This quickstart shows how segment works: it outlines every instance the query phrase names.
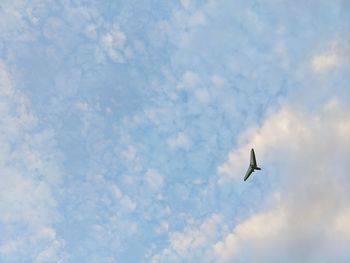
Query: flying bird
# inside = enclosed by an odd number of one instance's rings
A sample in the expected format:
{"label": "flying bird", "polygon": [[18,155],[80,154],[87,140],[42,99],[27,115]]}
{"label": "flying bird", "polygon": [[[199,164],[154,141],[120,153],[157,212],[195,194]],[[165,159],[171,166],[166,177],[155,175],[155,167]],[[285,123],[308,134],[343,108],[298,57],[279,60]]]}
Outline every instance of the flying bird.
{"label": "flying bird", "polygon": [[255,156],[254,149],[251,149],[250,162],[249,168],[248,169],[244,178],[244,181],[246,181],[252,173],[256,170],[260,170],[262,169],[258,167],[257,164]]}

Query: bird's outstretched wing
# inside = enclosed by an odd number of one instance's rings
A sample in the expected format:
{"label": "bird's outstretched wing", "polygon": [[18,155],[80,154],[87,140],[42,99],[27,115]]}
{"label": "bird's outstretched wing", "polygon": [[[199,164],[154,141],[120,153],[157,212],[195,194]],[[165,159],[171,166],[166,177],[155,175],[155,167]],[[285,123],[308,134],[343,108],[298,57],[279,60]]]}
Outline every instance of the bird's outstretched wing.
{"label": "bird's outstretched wing", "polygon": [[246,181],[252,173],[254,170],[250,165],[249,167],[244,178],[244,181]]}
{"label": "bird's outstretched wing", "polygon": [[250,165],[254,167],[258,166],[257,165],[257,162],[256,161],[254,149],[251,149],[250,161]]}

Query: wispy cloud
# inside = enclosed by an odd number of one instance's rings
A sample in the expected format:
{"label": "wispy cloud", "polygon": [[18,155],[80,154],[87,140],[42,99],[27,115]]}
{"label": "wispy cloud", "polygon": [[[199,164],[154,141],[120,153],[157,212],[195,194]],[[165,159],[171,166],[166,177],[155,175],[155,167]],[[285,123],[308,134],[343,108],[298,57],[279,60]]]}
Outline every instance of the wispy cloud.
{"label": "wispy cloud", "polygon": [[176,232],[170,233],[169,247],[165,249],[158,254],[152,257],[151,262],[155,263],[166,262],[177,262],[186,261],[193,262],[197,261],[206,262],[211,262],[214,260],[212,256],[211,250],[207,248],[216,242],[218,236],[226,227],[221,217],[216,214],[214,214],[207,218],[199,225],[197,225],[193,222],[182,232]]}
{"label": "wispy cloud", "polygon": [[318,54],[315,54],[310,63],[312,68],[315,73],[320,73],[328,71],[337,67],[342,67],[346,66],[349,67],[350,50],[347,44],[342,42],[338,40],[339,41],[335,41],[329,45],[326,49],[322,51]]}
{"label": "wispy cloud", "polygon": [[58,193],[55,189],[62,184],[63,174],[59,166],[59,152],[56,148],[54,136],[50,130],[40,128],[37,118],[30,109],[30,104],[26,97],[16,88],[14,79],[5,64],[0,63],[0,100],[1,106],[0,117],[1,121],[0,144],[2,145],[0,154],[1,158],[0,168],[1,172],[0,201],[0,221],[3,235],[0,239],[0,257],[6,261],[21,261],[24,257],[32,261],[47,262],[48,256],[61,262],[65,259],[64,246],[64,240],[56,234],[54,224],[59,218],[60,214],[57,210],[57,201]]}
{"label": "wispy cloud", "polygon": [[[292,180],[290,192],[285,185],[293,176],[278,165],[283,163],[295,171],[299,166],[306,169],[295,174],[321,173],[317,181],[320,187],[327,181],[332,190],[333,184],[321,170],[305,167],[304,157],[320,153],[323,164],[336,155],[339,162],[345,156],[349,130],[347,117],[340,121],[342,113],[349,111],[342,105],[350,98],[347,39],[349,5],[341,0],[302,3],[279,1],[252,2],[243,0],[225,1],[202,1],[192,0],[170,1],[72,1],[34,0],[30,1],[2,1],[0,5],[0,118],[0,161],[2,182],[0,186],[0,255],[2,261],[135,262],[149,262],[152,258],[161,262],[215,262],[226,259],[243,259],[241,237],[251,241],[259,252],[259,241],[275,231],[271,228],[254,234],[260,226],[275,217],[282,233],[288,230],[286,222],[299,220],[291,215],[292,190],[299,193],[298,202],[310,203],[309,212],[314,206],[322,212],[330,207],[325,199],[323,209],[313,196],[317,192],[308,178],[302,181],[311,188],[309,195]],[[342,211],[334,211],[326,241],[331,249],[334,240],[347,240],[348,226],[348,213],[344,206]],[[241,183],[250,147],[255,147],[263,170],[245,184]],[[335,178],[340,178],[345,164],[341,162],[335,169]],[[337,146],[329,157],[324,153],[333,143]],[[329,132],[345,140],[342,144],[330,137]],[[227,249],[232,246],[229,240],[236,244],[232,256]],[[323,105],[331,97],[339,101]],[[273,247],[272,242],[267,238],[266,247]],[[333,254],[344,255],[340,247]],[[311,149],[311,143],[317,145],[315,154]],[[330,191],[330,196],[338,196],[338,191]],[[308,226],[313,220],[304,220]]]}
{"label": "wispy cloud", "polygon": [[348,149],[350,144],[349,137],[342,131],[349,128],[350,120],[350,113],[349,108],[333,100],[326,104],[323,109],[316,113],[310,113],[290,108],[286,108],[272,115],[264,121],[261,127],[252,132],[247,132],[246,138],[239,148],[230,154],[229,161],[221,167],[221,171],[238,177],[237,172],[241,171],[238,164],[242,162],[243,156],[247,156],[252,145],[256,147],[259,158],[265,168],[265,172],[255,176],[253,180],[267,180],[274,169],[274,179],[280,181],[280,185],[270,197],[270,208],[265,212],[257,212],[235,227],[233,231],[221,241],[214,245],[214,249],[221,261],[228,262],[244,258],[249,261],[272,262],[278,262],[281,257],[290,258],[290,262],[297,260],[304,262],[314,262],[323,258],[345,258],[350,256],[345,247],[350,237],[347,232],[348,224],[344,222],[349,220],[348,216],[349,206],[346,201],[349,197],[347,190],[349,186],[346,177],[346,172],[349,168],[347,160],[350,153]]}

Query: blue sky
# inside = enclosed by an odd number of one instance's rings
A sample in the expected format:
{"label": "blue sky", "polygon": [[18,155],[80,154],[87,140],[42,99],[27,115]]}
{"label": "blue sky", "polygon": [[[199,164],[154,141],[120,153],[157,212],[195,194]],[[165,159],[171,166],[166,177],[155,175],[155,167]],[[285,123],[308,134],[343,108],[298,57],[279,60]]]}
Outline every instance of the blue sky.
{"label": "blue sky", "polygon": [[[349,171],[350,147],[350,47],[350,5],[348,1],[293,1],[271,0],[253,1],[233,0],[128,1],[36,0],[7,1],[0,2],[0,262],[153,262],[282,262],[338,262],[349,262],[350,256],[347,246],[350,241]],[[263,170],[255,174],[246,182],[242,181],[252,146],[256,150],[258,162]]]}

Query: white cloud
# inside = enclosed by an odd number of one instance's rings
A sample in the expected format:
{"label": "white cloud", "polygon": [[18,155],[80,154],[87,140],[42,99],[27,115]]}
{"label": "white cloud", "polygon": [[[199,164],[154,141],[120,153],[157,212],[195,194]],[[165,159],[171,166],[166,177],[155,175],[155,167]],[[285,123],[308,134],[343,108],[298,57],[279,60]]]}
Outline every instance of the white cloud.
{"label": "white cloud", "polygon": [[221,87],[224,83],[224,79],[221,77],[217,75],[213,75],[211,78],[211,81],[215,88],[216,87]]}
{"label": "white cloud", "polygon": [[350,109],[333,99],[317,112],[310,113],[288,106],[268,117],[260,127],[245,132],[237,150],[231,152],[227,162],[218,168],[223,177],[238,178],[242,177],[240,162],[246,164],[251,146],[256,148],[263,170],[261,174],[264,178],[256,176],[250,180],[267,180],[272,176],[278,183],[278,193],[266,196],[265,201],[270,204],[268,211],[262,211],[255,213],[239,224],[224,238],[213,246],[218,259],[222,262],[230,262],[244,258],[248,262],[279,262],[280,257],[294,259],[286,262],[317,262],[323,258],[341,258],[345,256],[350,256],[346,247],[349,237],[349,206],[348,201],[350,197],[348,190],[350,186],[345,173],[349,170],[350,146],[348,131],[350,124]]}
{"label": "white cloud", "polygon": [[13,94],[13,81],[4,64],[2,63],[0,63],[0,81],[1,95],[4,96],[9,96]]}
{"label": "white cloud", "polygon": [[65,244],[64,240],[58,238],[57,239],[55,230],[51,228],[43,228],[39,234],[41,240],[43,240],[48,244],[46,248],[40,252],[36,258],[36,262],[40,263],[49,262],[54,262],[61,263],[66,262],[64,257],[62,257],[61,252],[64,248]]}
{"label": "white cloud", "polygon": [[78,110],[85,112],[90,111],[90,107],[88,103],[84,101],[78,101],[75,105]]}
{"label": "white cloud", "polygon": [[120,200],[122,206],[127,209],[127,210],[132,211],[136,208],[136,203],[128,196],[123,196]]}
{"label": "white cloud", "polygon": [[[294,112],[290,109],[286,108],[273,115],[265,121],[261,127],[257,127],[251,128],[246,131],[240,136],[239,141],[240,147],[230,152],[228,156],[227,161],[218,167],[218,171],[221,175],[238,179],[242,176],[242,171],[246,168],[251,148],[254,148],[258,157],[258,162],[264,162],[265,155],[269,154],[266,149],[276,149],[279,147],[288,145],[290,151],[294,149],[303,146],[297,143],[301,140],[307,140],[311,135],[311,130],[306,129],[304,125],[306,121],[300,113]],[[292,144],[288,144],[291,138],[295,138],[297,140]],[[313,123],[318,121],[316,118]]]}
{"label": "white cloud", "polygon": [[127,159],[125,160],[131,161],[135,160],[135,159],[137,156],[137,151],[135,147],[131,145],[129,145],[128,144],[127,149],[126,149],[122,151],[122,156]]}
{"label": "white cloud", "polygon": [[206,21],[206,17],[205,17],[204,13],[200,12],[197,12],[195,13],[189,17],[188,21],[188,25],[191,27],[195,27],[197,26],[204,25]]}
{"label": "white cloud", "polygon": [[145,179],[147,183],[153,190],[158,191],[163,185],[163,178],[159,173],[158,171],[153,169],[149,169],[146,173],[145,175]]}
{"label": "white cloud", "polygon": [[324,53],[318,55],[313,58],[311,63],[314,70],[314,71],[319,72],[327,70],[332,68],[338,64],[339,63],[339,59],[337,55],[333,53]]}
{"label": "white cloud", "polygon": [[109,31],[102,35],[100,39],[101,45],[103,49],[111,60],[117,63],[122,63],[124,62],[126,58],[128,58],[132,56],[132,52],[130,48],[126,46],[126,43],[127,39],[124,33],[119,29],[121,28],[117,25],[112,25],[111,29]]}
{"label": "white cloud", "polygon": [[[239,137],[239,147],[230,152],[226,161],[218,167],[218,172],[224,177],[229,177],[239,179],[242,175],[242,171],[247,167],[247,158],[249,158],[250,149],[254,148],[258,157],[258,162],[263,162],[278,158],[280,160],[279,156],[275,153],[282,152],[290,156],[297,153],[308,150],[310,154],[316,154],[314,148],[311,147],[312,143],[322,143],[322,154],[326,153],[328,145],[333,150],[331,143],[349,142],[347,132],[349,128],[349,121],[348,116],[343,116],[341,107],[336,100],[332,100],[324,106],[322,112],[318,115],[311,115],[297,108],[299,106],[287,106],[267,118],[260,127],[254,127],[247,130]],[[338,137],[323,139],[314,136],[316,134],[323,134],[327,135],[326,130]],[[306,144],[310,146],[310,149],[305,149]],[[334,115],[338,118],[329,118]]]}
{"label": "white cloud", "polygon": [[332,230],[336,232],[339,235],[345,237],[350,241],[350,208],[340,212],[335,219],[333,223]]}
{"label": "white cloud", "polygon": [[[238,172],[241,168],[246,169],[250,148],[257,148],[258,160],[263,166],[262,176],[268,177],[275,176],[277,183],[278,191],[267,195],[266,199],[270,204],[265,212],[266,206],[262,206],[261,211],[255,213],[234,227],[231,233],[225,234],[221,240],[211,239],[212,233],[216,231],[216,236],[220,238],[220,230],[206,231],[201,227],[188,227],[182,232],[176,232],[169,235],[169,246],[153,257],[153,262],[231,262],[236,260],[246,262],[279,262],[280,257],[296,259],[300,262],[316,262],[322,256],[334,257],[346,254],[346,249],[325,252],[327,248],[331,248],[337,244],[344,247],[348,239],[348,207],[347,200],[349,196],[345,191],[350,185],[340,182],[345,179],[348,168],[349,151],[350,141],[348,136],[350,127],[350,114],[348,109],[336,100],[332,100],[319,111],[308,112],[299,106],[293,105],[286,106],[276,113],[272,113],[259,127],[254,127],[243,133],[238,144],[238,149],[231,152],[227,162],[218,169],[221,173],[222,178],[242,178],[242,173]],[[217,225],[226,225],[223,220]]]}
{"label": "white cloud", "polygon": [[216,243],[213,247],[218,261],[221,262],[231,262],[234,257],[241,251],[243,246],[251,246],[253,249],[255,245],[253,242],[258,242],[262,247],[264,243],[268,240],[272,240],[277,238],[280,233],[286,222],[285,217],[284,211],[280,209],[269,212],[254,215],[236,226],[233,232],[226,236],[223,240]]}
{"label": "white cloud", "polygon": [[[58,218],[57,208],[57,202],[54,189],[60,187],[63,175],[59,165],[59,153],[55,148],[54,134],[49,130],[43,130],[38,127],[38,118],[30,111],[30,103],[24,95],[15,88],[15,81],[6,66],[0,63],[0,124],[1,128],[0,133],[0,154],[1,158],[0,165],[1,174],[0,195],[0,221],[2,225],[3,237],[0,247],[0,256],[4,261],[13,262],[17,260],[22,261],[23,254],[27,260],[34,259],[39,251],[51,246],[56,242],[64,242],[59,237],[53,236],[55,231],[51,226]],[[55,247],[55,251],[60,255],[64,246]],[[61,256],[57,256],[58,262]]]}
{"label": "white cloud", "polygon": [[155,229],[158,234],[160,234],[168,232],[169,228],[169,224],[168,222],[163,220],[164,221],[161,221],[159,226],[155,227],[157,228]]}
{"label": "white cloud", "polygon": [[178,86],[179,89],[187,89],[196,87],[196,86],[199,82],[200,79],[199,78],[198,74],[192,71],[187,71],[182,75],[182,79],[179,85]]}
{"label": "white cloud", "polygon": [[205,104],[209,102],[210,98],[210,94],[209,94],[208,90],[203,88],[204,89],[197,89],[195,92],[195,96],[197,100],[201,103]]}
{"label": "white cloud", "polygon": [[98,35],[97,29],[97,25],[93,24],[88,24],[85,29],[85,35],[89,38],[93,40],[96,40]]}
{"label": "white cloud", "polygon": [[166,248],[158,254],[154,255],[151,260],[152,263],[171,262],[212,262],[211,252],[208,248],[216,242],[218,234],[226,229],[221,216],[217,214],[213,214],[205,219],[200,225],[196,225],[195,222],[189,223],[189,226],[182,232],[173,232],[169,234],[169,247]]}
{"label": "white cloud", "polygon": [[324,50],[313,56],[310,63],[312,70],[316,73],[321,73],[326,72],[337,67],[346,65],[350,65],[349,61],[350,57],[350,50],[347,43],[344,43],[340,41],[334,41]]}
{"label": "white cloud", "polygon": [[182,6],[186,9],[188,9],[189,8],[191,4],[191,0],[180,0]]}
{"label": "white cloud", "polygon": [[[66,262],[65,260],[67,256],[64,250],[65,243],[63,239],[57,237],[55,230],[50,227],[46,227],[44,226],[31,233],[31,236],[27,238],[23,236],[23,233],[21,233],[23,238],[16,239],[3,242],[0,247],[0,254],[2,259],[9,259],[9,261],[14,262],[14,260],[17,262],[23,261],[24,257],[26,259],[33,258],[33,262],[59,262],[61,263]],[[29,251],[23,251],[28,245],[32,245]]]}
{"label": "white cloud", "polygon": [[125,35],[124,34],[118,27],[114,27],[111,32],[105,34],[102,38],[102,42],[106,47],[110,47],[121,48],[124,46],[126,39]]}
{"label": "white cloud", "polygon": [[180,132],[175,135],[171,137],[167,140],[167,142],[170,147],[171,148],[175,149],[177,148],[188,149],[190,146],[190,141],[187,135],[183,132]]}
{"label": "white cloud", "polygon": [[117,199],[123,208],[130,212],[134,210],[136,208],[137,204],[128,196],[123,193],[115,184],[111,184],[110,186],[110,190],[115,198]]}

